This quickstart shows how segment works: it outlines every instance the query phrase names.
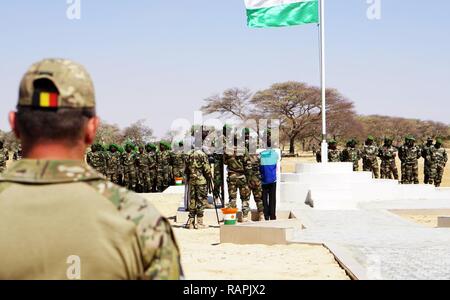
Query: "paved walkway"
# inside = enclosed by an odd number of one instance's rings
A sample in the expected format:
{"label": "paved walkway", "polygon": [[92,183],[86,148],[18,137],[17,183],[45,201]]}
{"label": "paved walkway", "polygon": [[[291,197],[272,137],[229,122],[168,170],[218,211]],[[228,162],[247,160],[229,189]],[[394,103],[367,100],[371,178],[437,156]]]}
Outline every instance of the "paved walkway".
{"label": "paved walkway", "polygon": [[[310,209],[293,209],[294,214],[305,225],[307,229],[295,232],[293,242],[318,242],[326,244],[335,244],[344,249],[346,253],[365,273],[364,279],[450,279],[450,229],[442,228],[428,228],[401,218],[383,209],[381,204],[377,209],[366,209],[347,211],[325,211]],[[409,208],[411,203],[402,203],[404,208]],[[446,207],[439,208],[450,208],[450,204],[448,201]]]}

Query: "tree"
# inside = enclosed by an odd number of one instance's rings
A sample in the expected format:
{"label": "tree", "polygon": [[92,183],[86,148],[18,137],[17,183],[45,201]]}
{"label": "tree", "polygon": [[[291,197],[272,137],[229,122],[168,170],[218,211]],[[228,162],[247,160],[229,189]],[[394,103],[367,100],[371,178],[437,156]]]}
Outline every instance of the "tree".
{"label": "tree", "polygon": [[144,144],[149,142],[154,138],[153,135],[153,131],[149,126],[145,125],[145,120],[140,120],[130,125],[123,130],[123,136],[125,140],[130,140],[138,144]]}
{"label": "tree", "polygon": [[233,88],[225,90],[221,95],[218,94],[210,97],[204,100],[206,104],[200,108],[206,114],[211,114],[218,113],[230,117],[235,117],[243,121],[247,119],[252,110],[250,103],[250,101],[252,94],[250,90],[245,88]]}
{"label": "tree", "polygon": [[99,142],[103,144],[122,143],[124,139],[120,129],[117,125],[113,124],[109,124],[103,121],[102,120],[97,131],[96,142]]}

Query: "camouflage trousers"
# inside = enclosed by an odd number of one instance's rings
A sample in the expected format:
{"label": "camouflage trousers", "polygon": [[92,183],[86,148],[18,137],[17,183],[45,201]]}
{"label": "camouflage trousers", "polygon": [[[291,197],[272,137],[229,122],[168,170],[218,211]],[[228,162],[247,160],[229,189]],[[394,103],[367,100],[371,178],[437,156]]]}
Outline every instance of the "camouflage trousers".
{"label": "camouflage trousers", "polygon": [[116,184],[120,184],[120,174],[119,172],[115,172],[113,173],[109,173],[107,174],[107,178],[112,182]]}
{"label": "camouflage trousers", "polygon": [[359,161],[353,161],[353,171],[357,172],[358,170],[359,172]]}
{"label": "camouflage trousers", "polygon": [[401,180],[402,184],[419,184],[418,169],[418,162],[414,162],[416,163],[402,163],[401,169],[402,173],[402,178]]}
{"label": "camouflage trousers", "polygon": [[444,174],[445,164],[438,164],[440,163],[436,164],[436,167],[434,175],[434,183],[436,187],[440,187],[440,186],[442,182],[443,174]]}
{"label": "camouflage trousers", "polygon": [[170,181],[169,176],[169,172],[166,171],[168,170],[162,169],[158,169],[156,177],[156,184],[159,192],[161,192],[170,185],[169,183]]}
{"label": "camouflage trousers", "polygon": [[427,184],[433,184],[436,176],[436,165],[429,161],[425,161],[424,168],[424,183]]}
{"label": "camouflage trousers", "polygon": [[184,178],[184,168],[175,167],[174,166],[172,170],[173,174],[173,177],[176,178]]}
{"label": "camouflage trousers", "polygon": [[219,172],[214,172],[213,184],[214,184],[213,194],[216,199],[221,197],[222,195],[223,178],[223,174],[222,174]]}
{"label": "camouflage trousers", "polygon": [[189,218],[202,217],[204,216],[205,203],[207,203],[208,192],[207,191],[207,185],[193,185],[191,184],[189,188],[189,196],[190,196],[188,205],[189,217]]}
{"label": "camouflage trousers", "polygon": [[264,208],[262,198],[262,184],[261,179],[259,175],[254,175],[256,176],[248,176],[247,178],[248,186],[251,192],[255,201],[257,206],[258,212],[264,212]]}
{"label": "camouflage trousers", "polygon": [[389,159],[391,160],[382,160],[380,169],[381,171],[381,179],[393,179],[398,180],[399,178],[398,170],[394,159]]}
{"label": "camouflage trousers", "polygon": [[149,184],[150,190],[150,192],[155,192],[157,188],[157,178],[156,174],[157,174],[155,170],[151,170],[149,173],[150,181],[150,186]]}
{"label": "camouflage trousers", "polygon": [[147,193],[151,190],[151,181],[150,174],[148,171],[144,170],[138,172],[138,183],[142,189],[142,192]]}
{"label": "camouflage trousers", "polygon": [[376,159],[372,160],[364,160],[363,163],[363,171],[372,172],[374,178],[378,179],[379,177],[379,171],[378,160]]}
{"label": "camouflage trousers", "polygon": [[251,192],[246,179],[245,175],[230,174],[227,179],[229,198],[229,202],[227,207],[236,208],[237,206],[237,191],[239,190],[240,197],[242,204],[242,212],[244,216],[247,216],[250,211],[249,200]]}
{"label": "camouflage trousers", "polygon": [[124,175],[123,181],[124,186],[133,191],[136,189],[136,181],[137,183],[136,173],[134,172],[125,172]]}

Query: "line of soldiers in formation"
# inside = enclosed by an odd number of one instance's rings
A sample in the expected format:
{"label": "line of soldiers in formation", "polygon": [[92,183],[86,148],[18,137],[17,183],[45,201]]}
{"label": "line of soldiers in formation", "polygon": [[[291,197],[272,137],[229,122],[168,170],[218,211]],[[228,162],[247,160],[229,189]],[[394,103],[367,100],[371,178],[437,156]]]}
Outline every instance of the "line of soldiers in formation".
{"label": "line of soldiers in formation", "polygon": [[[257,206],[260,220],[264,219],[262,196],[262,185],[260,171],[260,159],[258,154],[251,154],[247,151],[239,151],[235,145],[232,153],[212,153],[204,149],[193,150],[187,153],[180,151],[175,153],[171,149],[171,145],[165,142],[159,142],[159,150],[155,144],[140,145],[136,148],[132,143],[127,143],[123,150],[116,144],[109,145],[106,149],[100,144],[93,144],[86,156],[87,163],[99,172],[103,174],[113,182],[138,192],[161,192],[175,183],[175,179],[181,178],[189,187],[189,200],[188,205],[189,217],[186,228],[190,229],[205,228],[203,221],[204,209],[216,207],[208,202],[208,194],[212,194],[215,202],[224,205],[223,194],[223,183],[224,165],[227,165],[227,181],[229,200],[227,207],[237,208],[237,191],[239,193],[242,204],[243,222],[247,222],[250,211],[249,201],[252,193]],[[179,147],[183,149],[183,143],[179,142]]]}
{"label": "line of soldiers in formation", "polygon": [[[366,141],[362,149],[358,149],[356,140],[352,139],[347,142],[346,148],[341,151],[337,147],[337,142],[334,140],[329,141],[328,158],[329,162],[353,162],[353,167],[354,171],[359,171],[359,161],[363,159],[363,171],[368,171],[372,172],[375,178],[380,178],[380,169],[382,179],[392,179],[399,180],[399,173],[395,162],[397,155],[401,162],[401,178],[400,182],[403,184],[419,184],[418,159],[424,158],[424,184],[433,184],[438,188],[441,184],[445,167],[448,160],[448,156],[443,144],[442,139],[437,139],[435,144],[433,138],[428,138],[426,143],[421,146],[416,145],[416,139],[412,136],[407,136],[403,145],[399,147],[394,147],[392,138],[385,138],[383,146],[378,147],[373,136],[369,136]],[[321,162],[321,154],[319,151],[316,155],[317,162]],[[379,166],[378,158],[382,161]]]}
{"label": "line of soldiers in formation", "polygon": [[[4,148],[4,142],[0,140],[0,173],[2,173],[4,172],[6,168],[6,164],[9,159],[10,161],[10,154],[8,150],[9,149]],[[12,159],[15,160],[21,160],[22,158],[22,151],[20,143],[18,147],[13,153],[13,155]]]}

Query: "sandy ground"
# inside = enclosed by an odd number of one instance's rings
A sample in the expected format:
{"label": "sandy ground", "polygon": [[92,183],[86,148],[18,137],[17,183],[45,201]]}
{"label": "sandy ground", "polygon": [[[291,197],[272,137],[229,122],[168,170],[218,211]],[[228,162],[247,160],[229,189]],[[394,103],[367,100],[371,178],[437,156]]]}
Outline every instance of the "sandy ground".
{"label": "sandy ground", "polygon": [[[313,157],[312,153],[301,153],[301,157],[295,158],[284,158],[282,161],[282,173],[290,173],[295,172],[295,167],[296,163],[303,162],[315,162],[315,157]],[[441,187],[450,187],[450,161],[445,168],[444,175]],[[423,159],[419,159],[419,179],[422,184],[423,182],[424,174],[424,163]],[[397,165],[399,172],[400,177],[400,162],[397,158]],[[362,163],[360,163],[360,170],[362,170]],[[450,149],[447,149],[447,153],[450,153]]]}
{"label": "sandy ground", "polygon": [[[195,280],[199,279],[222,280],[256,280],[271,279],[280,280],[284,279],[289,280],[302,279],[300,280],[321,279],[349,280],[349,278],[336,262],[332,254],[325,248],[321,246],[299,245],[282,245],[276,246],[220,244],[218,227],[201,230],[185,230],[178,225],[173,224],[176,237],[180,246],[182,257],[182,263],[187,279]],[[176,196],[149,196],[149,200],[159,209],[161,213],[170,219],[172,223],[180,201]]]}

